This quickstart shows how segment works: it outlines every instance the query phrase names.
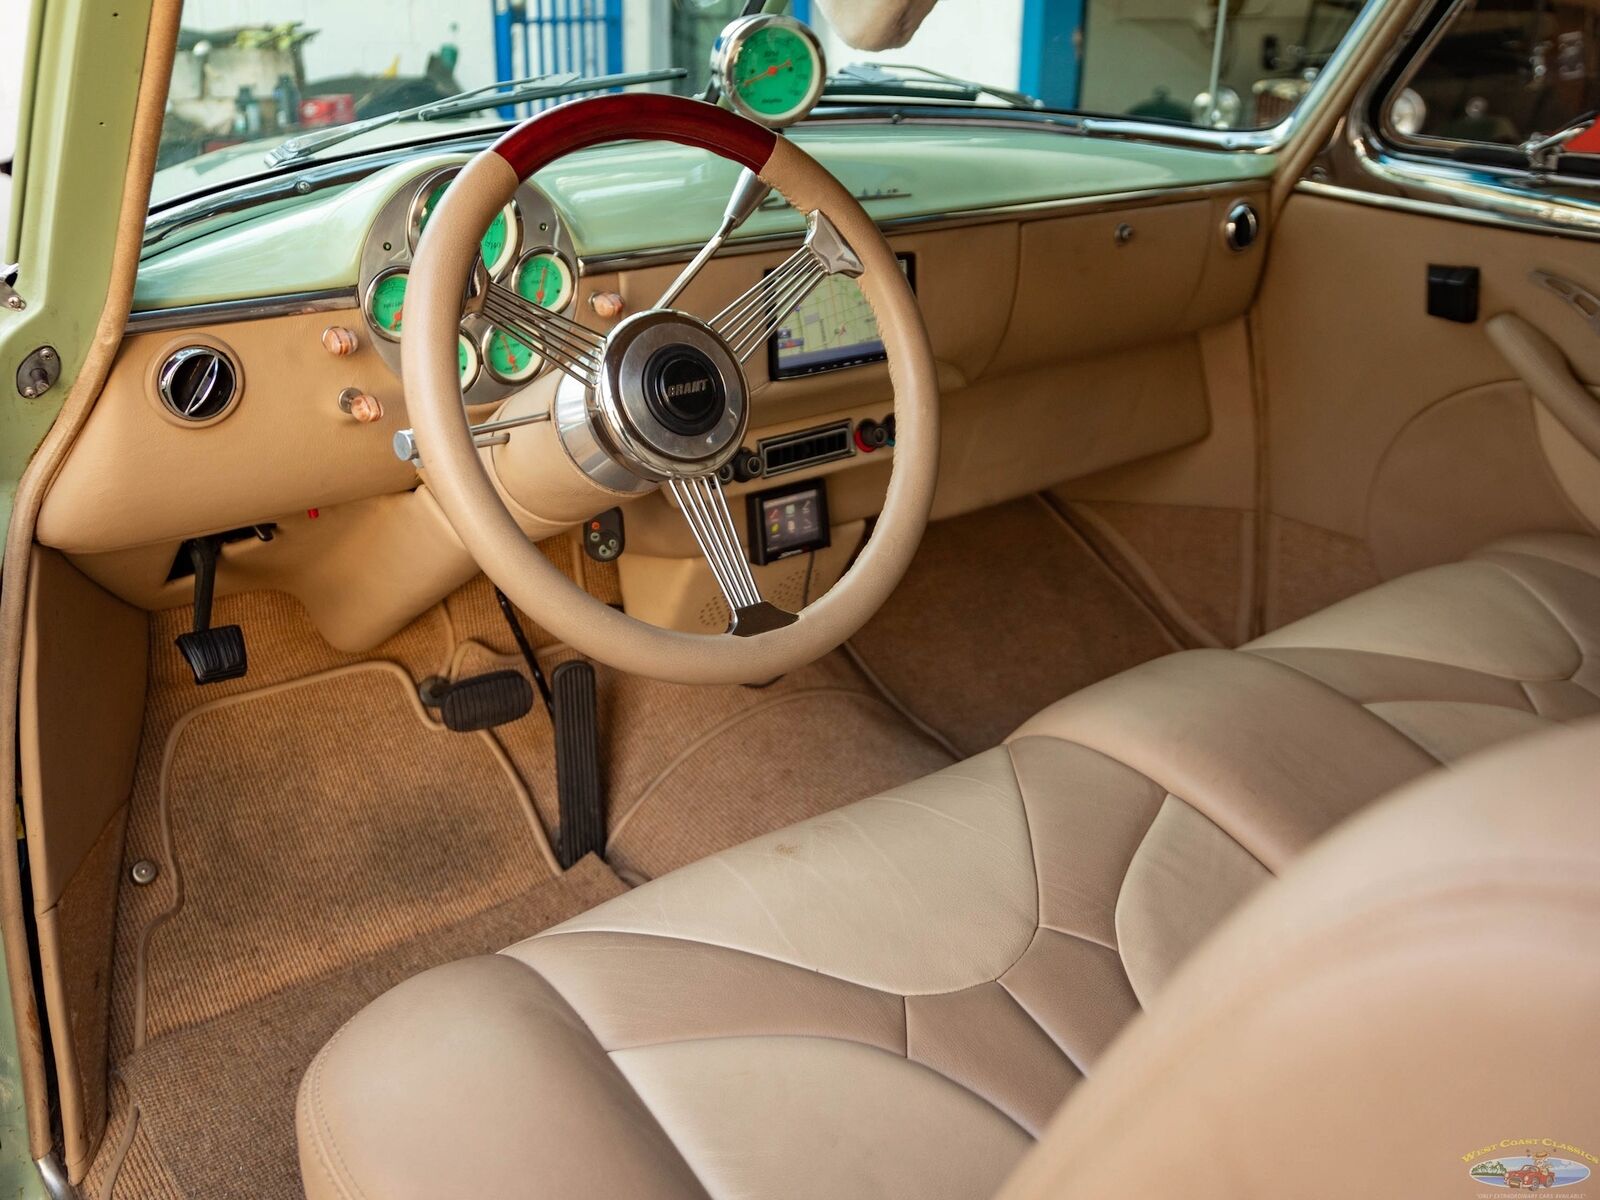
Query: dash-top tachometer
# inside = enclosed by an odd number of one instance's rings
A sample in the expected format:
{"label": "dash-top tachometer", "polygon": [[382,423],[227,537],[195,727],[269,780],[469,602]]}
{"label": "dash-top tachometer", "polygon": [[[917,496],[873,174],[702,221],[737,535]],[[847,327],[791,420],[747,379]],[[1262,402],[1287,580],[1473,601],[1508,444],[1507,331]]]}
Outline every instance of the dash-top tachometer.
{"label": "dash-top tachometer", "polygon": [[773,128],[789,125],[807,116],[820,97],[826,76],[823,52],[815,32],[806,24],[785,16],[760,14],[736,20],[723,30],[712,50],[711,66],[721,92],[735,112]]}

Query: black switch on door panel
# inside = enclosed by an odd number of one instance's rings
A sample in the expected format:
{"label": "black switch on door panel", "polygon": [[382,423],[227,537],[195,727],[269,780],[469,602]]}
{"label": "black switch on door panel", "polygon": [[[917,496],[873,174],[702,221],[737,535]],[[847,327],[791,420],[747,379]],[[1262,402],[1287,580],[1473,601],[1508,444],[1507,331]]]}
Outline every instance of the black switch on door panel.
{"label": "black switch on door panel", "polygon": [[1461,323],[1470,324],[1478,320],[1480,273],[1478,268],[1429,264],[1427,275],[1427,315]]}

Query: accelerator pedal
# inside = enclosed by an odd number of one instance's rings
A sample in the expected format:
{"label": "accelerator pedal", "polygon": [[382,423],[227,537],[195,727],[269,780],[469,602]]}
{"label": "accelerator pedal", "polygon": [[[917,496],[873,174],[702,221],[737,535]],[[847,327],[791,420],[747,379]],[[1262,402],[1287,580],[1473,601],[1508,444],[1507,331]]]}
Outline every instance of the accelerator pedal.
{"label": "accelerator pedal", "polygon": [[596,678],[593,666],[582,659],[562,663],[546,678],[510,600],[497,587],[495,594],[499,607],[549,711],[554,731],[559,813],[556,852],[561,868],[566,869],[590,852],[603,856],[605,840],[604,794],[600,772]]}
{"label": "accelerator pedal", "polygon": [[476,732],[509,723],[527,715],[533,706],[533,690],[525,677],[515,670],[504,670],[464,678],[453,682],[439,678],[427,679],[419,690],[419,696],[425,705],[436,710],[447,729],[456,732]]}
{"label": "accelerator pedal", "polygon": [[596,678],[593,666],[585,660],[573,660],[558,665],[551,674],[552,701],[551,712],[554,727],[559,808],[558,858],[564,870],[591,852],[603,855],[605,839],[604,798],[600,775]]}
{"label": "accelerator pedal", "polygon": [[194,675],[196,685],[205,685],[245,676],[248,668],[245,640],[241,627],[237,625],[212,627],[210,623],[217,563],[222,541],[216,537],[203,537],[186,542],[186,546],[194,571],[193,630],[178,635],[175,642]]}

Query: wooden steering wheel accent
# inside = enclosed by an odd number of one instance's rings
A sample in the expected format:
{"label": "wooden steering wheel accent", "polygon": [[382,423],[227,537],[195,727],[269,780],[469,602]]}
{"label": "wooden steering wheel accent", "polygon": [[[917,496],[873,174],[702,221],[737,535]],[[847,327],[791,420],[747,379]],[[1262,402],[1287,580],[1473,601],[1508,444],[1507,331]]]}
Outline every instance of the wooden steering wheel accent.
{"label": "wooden steering wheel accent", "polygon": [[621,139],[667,141],[710,151],[760,173],[772,155],[777,139],[774,132],[725,110],[681,97],[638,93],[616,93],[553,108],[511,129],[490,147],[524,180],[545,166],[568,153]]}

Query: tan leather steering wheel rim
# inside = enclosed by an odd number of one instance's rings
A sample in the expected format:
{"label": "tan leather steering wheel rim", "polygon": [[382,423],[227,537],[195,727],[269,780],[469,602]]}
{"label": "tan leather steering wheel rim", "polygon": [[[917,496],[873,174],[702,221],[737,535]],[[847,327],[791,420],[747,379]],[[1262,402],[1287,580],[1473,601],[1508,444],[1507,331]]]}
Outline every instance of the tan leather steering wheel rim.
{"label": "tan leather steering wheel rim", "polygon": [[[539,624],[582,653],[626,672],[682,683],[760,683],[823,656],[854,634],[898,586],[925,529],[937,475],[939,399],[935,364],[915,297],[887,242],[858,202],[818,162],[786,140],[747,120],[702,102],[666,96],[619,94],[572,102],[528,120],[469,162],[444,195],[422,236],[410,274],[402,362],[407,405],[428,486],[463,544],[491,580]],[[668,140],[703,147],[751,168],[801,212],[826,214],[855,251],[863,269],[858,282],[877,319],[887,352],[897,426],[890,481],[882,510],[867,544],[840,582],[786,626],[747,636],[693,634],[653,626],[613,609],[572,584],[523,533],[496,490],[473,443],[461,401],[456,354],[457,330],[481,232],[523,179],[566,153],[591,145],[623,139]],[[596,489],[596,511],[615,502]]]}

